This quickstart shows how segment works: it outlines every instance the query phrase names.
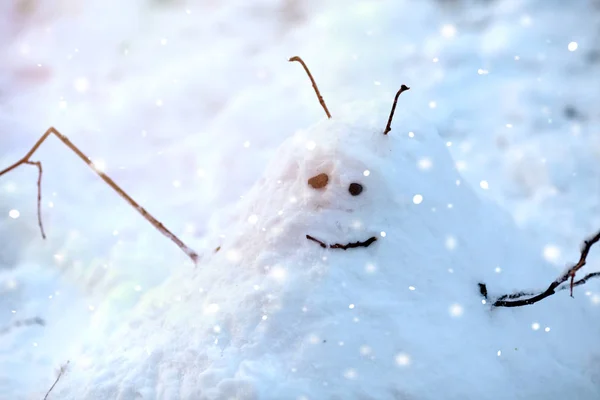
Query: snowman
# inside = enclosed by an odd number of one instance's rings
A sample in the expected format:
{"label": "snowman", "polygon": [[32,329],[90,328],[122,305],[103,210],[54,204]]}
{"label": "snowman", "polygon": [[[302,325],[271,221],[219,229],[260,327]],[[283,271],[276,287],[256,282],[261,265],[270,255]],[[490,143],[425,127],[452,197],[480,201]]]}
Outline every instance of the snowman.
{"label": "snowman", "polygon": [[598,312],[583,295],[570,300],[556,295],[531,307],[491,309],[476,287],[484,280],[500,293],[551,281],[557,273],[527,247],[527,240],[499,208],[478,197],[456,170],[447,148],[435,131],[403,102],[398,92],[390,116],[389,103],[364,102],[328,109],[309,74],[327,118],[285,140],[264,173],[230,216],[227,238],[220,244],[219,251],[205,257],[196,269],[181,271],[160,287],[147,292],[129,324],[87,348],[80,358],[72,360],[71,371],[54,391],[60,399],[419,399],[507,399],[600,398],[600,352],[584,343],[595,343],[600,332]]}

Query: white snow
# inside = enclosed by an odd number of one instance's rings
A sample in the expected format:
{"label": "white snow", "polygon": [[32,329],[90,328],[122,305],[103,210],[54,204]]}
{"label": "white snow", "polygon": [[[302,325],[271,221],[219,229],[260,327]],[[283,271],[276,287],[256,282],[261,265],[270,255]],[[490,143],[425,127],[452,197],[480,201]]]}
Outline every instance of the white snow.
{"label": "white snow", "polygon": [[[531,307],[492,309],[483,303],[476,283],[486,282],[491,296],[519,290],[542,289],[579,256],[581,239],[600,228],[600,153],[598,101],[598,46],[594,39],[600,12],[587,3],[498,0],[492,2],[394,1],[273,1],[231,2],[138,0],[121,2],[63,0],[1,4],[0,169],[18,160],[52,124],[164,224],[203,256],[197,268],[170,242],[159,234],[54,137],[47,140],[33,158],[44,163],[43,212],[47,241],[40,238],[35,205],[37,170],[26,165],[0,178],[0,329],[31,317],[42,317],[46,324],[14,327],[0,337],[0,399],[43,398],[64,363],[71,361],[49,399],[279,399],[596,398],[600,397],[599,286],[594,280],[575,290],[575,300],[565,290]],[[285,62],[292,55],[301,55],[310,67],[334,118],[327,120],[300,65]],[[401,96],[390,134],[382,135],[394,94],[402,83],[412,88]],[[329,244],[378,239],[366,249],[323,249],[306,234]],[[309,178],[323,172],[330,177],[327,187],[316,190],[306,184]],[[600,270],[596,248],[582,273]],[[349,183],[360,183],[364,189],[358,197],[348,194]]]}
{"label": "white snow", "polygon": [[[148,292],[127,323],[116,332],[92,343],[82,357],[94,360],[88,368],[74,371],[56,394],[62,398],[214,398],[392,398],[437,398],[440,384],[449,398],[495,398],[499,389],[491,393],[488,387],[502,388],[503,397],[522,398],[560,393],[592,396],[599,392],[587,370],[600,352],[561,345],[565,337],[524,335],[532,318],[545,311],[545,323],[569,332],[569,321],[594,319],[586,298],[577,298],[577,308],[559,297],[525,310],[491,310],[482,304],[477,282],[490,282],[490,289],[504,293],[521,284],[528,288],[553,279],[552,271],[516,240],[521,236],[498,209],[479,200],[470,188],[453,184],[458,177],[446,148],[435,131],[405,109],[397,113],[393,132],[384,137],[381,121],[386,121],[387,104],[360,103],[284,141],[256,185],[241,200],[222,230],[229,233],[221,244],[222,252],[204,260],[200,268],[177,272],[164,284]],[[307,233],[328,244],[364,241],[381,231],[381,237],[369,248],[323,250],[318,244],[306,239]],[[434,213],[409,201],[413,190],[423,193],[429,204],[445,211]],[[315,189],[306,184],[309,178],[325,172],[330,178],[325,188]],[[414,160],[429,156],[438,168],[433,175],[421,170]],[[449,230],[461,243],[461,248],[449,253],[442,239]],[[580,340],[592,340],[600,325],[590,321],[587,333],[578,333]],[[564,381],[555,378],[568,364],[571,368],[568,391]],[[347,189],[353,181],[364,186],[362,194],[353,197]],[[502,278],[493,277],[491,265],[505,265]],[[365,273],[363,266],[372,263],[379,266],[376,274]],[[407,130],[417,132],[415,141],[400,133]],[[411,284],[420,287],[418,292],[399,290]],[[505,350],[502,361],[494,355],[498,346]],[[307,140],[318,144],[312,151],[305,147]],[[450,201],[458,206],[450,209],[439,207]],[[248,216],[257,216],[255,224],[247,224]],[[360,350],[366,345],[370,349],[368,358]],[[368,178],[361,173],[367,168],[372,172]],[[357,219],[363,222],[359,228],[351,223]],[[282,217],[272,211],[278,209],[285,211]],[[456,272],[449,276],[448,265]],[[472,382],[487,382],[476,387]],[[343,348],[334,344],[343,340]]]}

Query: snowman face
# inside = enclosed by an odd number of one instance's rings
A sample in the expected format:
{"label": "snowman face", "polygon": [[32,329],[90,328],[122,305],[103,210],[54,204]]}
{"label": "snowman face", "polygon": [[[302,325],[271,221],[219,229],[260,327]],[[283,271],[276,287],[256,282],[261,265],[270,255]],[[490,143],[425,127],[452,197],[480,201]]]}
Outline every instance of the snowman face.
{"label": "snowman face", "polygon": [[[322,172],[310,178],[306,181],[310,187],[317,192],[315,195],[317,207],[322,208],[321,204],[326,204],[326,208],[335,206],[346,205],[340,209],[349,214],[354,214],[356,206],[351,203],[351,199],[347,199],[336,201],[335,200],[340,199],[340,195],[348,197],[348,196],[355,197],[359,196],[364,193],[365,188],[363,184],[358,182],[358,179],[350,179],[344,176],[330,179],[328,173]],[[341,249],[346,250],[350,248],[361,247],[367,247],[377,240],[376,236],[371,236],[363,240],[358,240],[354,242],[340,243],[327,243],[313,236],[307,234],[306,238],[318,244],[323,248]],[[352,222],[350,228],[361,229],[361,223]],[[329,190],[329,197],[322,192]],[[343,230],[342,226],[338,224],[339,230]],[[326,186],[334,186],[338,187],[332,188]],[[345,188],[347,193],[343,193]],[[331,198],[335,199],[333,202]]]}
{"label": "snowman face", "polygon": [[[363,113],[369,111],[370,107],[362,108],[359,113],[353,112],[346,118],[333,118],[327,107],[314,79],[303,60],[298,57],[292,57],[289,61],[296,61],[301,64],[309,77],[318,99],[328,118],[325,122],[317,125],[304,134],[297,135],[290,143],[292,149],[285,155],[291,155],[290,159],[303,160],[293,164],[290,176],[295,176],[295,190],[300,186],[303,210],[313,222],[305,226],[312,232],[306,234],[306,238],[324,248],[345,250],[360,247],[368,247],[378,239],[368,227],[377,213],[376,201],[386,190],[370,192],[370,185],[375,182],[367,165],[371,164],[380,166],[380,161],[373,161],[387,155],[390,148],[386,144],[398,96],[409,88],[403,85],[397,93],[385,128],[382,120],[378,120],[377,125],[381,124],[380,128],[373,129],[373,119],[363,119]],[[304,148],[307,152],[300,158],[298,148]],[[386,184],[379,183],[379,189],[385,189]],[[356,121],[360,114],[361,121]]]}
{"label": "snowman face", "polygon": [[297,173],[297,183],[301,200],[301,205],[306,213],[312,217],[312,223],[307,225],[306,238],[323,248],[340,249],[345,250],[358,247],[367,247],[373,244],[377,239],[373,224],[376,215],[375,210],[381,190],[371,190],[381,185],[377,178],[378,174],[372,174],[369,165],[375,168],[380,166],[371,161],[373,148],[365,148],[364,139],[352,146],[355,137],[361,138],[359,132],[341,121],[326,121],[309,130],[306,136],[297,137],[296,144],[301,150]]}
{"label": "snowman face", "polygon": [[339,210],[351,213],[366,205],[365,200],[368,196],[368,183],[363,173],[370,174],[365,164],[359,160],[350,159],[341,151],[333,151],[326,149],[321,152],[315,148],[316,156],[305,159],[302,168],[300,175],[303,185],[303,196],[309,204],[317,210]]}

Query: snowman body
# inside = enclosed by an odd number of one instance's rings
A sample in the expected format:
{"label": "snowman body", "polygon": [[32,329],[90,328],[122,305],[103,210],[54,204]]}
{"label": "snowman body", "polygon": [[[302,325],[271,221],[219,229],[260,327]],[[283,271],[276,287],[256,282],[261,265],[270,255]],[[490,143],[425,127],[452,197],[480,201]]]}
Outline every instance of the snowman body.
{"label": "snowman body", "polygon": [[[398,111],[392,132],[383,136],[386,105],[356,104],[284,141],[263,176],[230,214],[220,251],[206,258],[197,269],[183,271],[147,294],[136,311],[137,319],[91,350],[88,358],[96,360],[86,371],[73,371],[71,381],[66,380],[60,398],[221,399],[468,399],[597,398],[600,394],[600,353],[576,343],[591,343],[600,332],[598,313],[582,295],[572,299],[561,293],[533,306],[511,309],[493,309],[483,302],[476,283],[486,281],[491,294],[544,286],[558,274],[527,247],[527,241],[497,206],[481,200],[459,175],[444,143],[433,129],[409,112]],[[316,188],[308,182],[323,173],[328,178]],[[363,243],[376,237],[368,246],[341,248],[352,243]],[[352,183],[362,186],[359,194],[350,193]]]}

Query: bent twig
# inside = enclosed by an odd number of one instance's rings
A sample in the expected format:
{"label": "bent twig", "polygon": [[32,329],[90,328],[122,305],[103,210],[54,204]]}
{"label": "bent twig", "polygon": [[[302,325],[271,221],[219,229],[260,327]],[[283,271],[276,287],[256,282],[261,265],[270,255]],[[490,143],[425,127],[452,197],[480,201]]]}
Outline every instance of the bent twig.
{"label": "bent twig", "polygon": [[198,254],[185,244],[174,234],[133,199],[109,177],[103,172],[96,168],[91,160],[65,136],[58,132],[54,127],[50,127],[35,144],[23,158],[0,172],[0,176],[5,174],[24,164],[28,164],[37,166],[39,171],[38,180],[38,221],[44,240],[45,235],[42,223],[41,212],[41,190],[42,168],[41,162],[29,160],[32,155],[51,134],[55,135],[58,139],[70,149],[94,171],[97,175],[123,198],[160,232],[172,241],[196,264],[198,260]]}

